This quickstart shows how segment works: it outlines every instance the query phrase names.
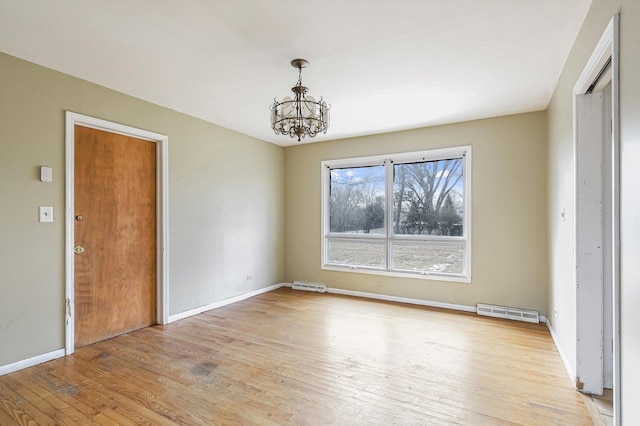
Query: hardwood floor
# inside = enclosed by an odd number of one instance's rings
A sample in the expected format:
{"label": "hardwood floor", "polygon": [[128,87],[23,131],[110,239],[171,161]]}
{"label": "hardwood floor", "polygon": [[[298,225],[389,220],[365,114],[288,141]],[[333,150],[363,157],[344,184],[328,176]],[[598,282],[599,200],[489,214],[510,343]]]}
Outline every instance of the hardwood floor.
{"label": "hardwood floor", "polygon": [[78,349],[74,355],[0,377],[0,425],[30,424],[81,425],[86,424],[160,425],[183,424],[210,425],[266,425],[453,425],[591,425],[591,420],[580,394],[574,391],[545,326],[488,318],[451,311],[325,294],[307,293],[284,288],[164,326],[155,326]]}

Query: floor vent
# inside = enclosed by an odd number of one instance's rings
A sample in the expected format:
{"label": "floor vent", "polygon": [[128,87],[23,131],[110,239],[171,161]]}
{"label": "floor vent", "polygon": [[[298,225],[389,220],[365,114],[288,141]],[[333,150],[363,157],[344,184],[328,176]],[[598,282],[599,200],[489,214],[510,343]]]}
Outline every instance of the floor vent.
{"label": "floor vent", "polygon": [[326,291],[326,285],[314,283],[299,281],[294,281],[292,287],[295,290],[301,290],[314,292],[325,293]]}
{"label": "floor vent", "polygon": [[537,311],[527,310],[516,308],[498,306],[483,304],[477,304],[477,314],[480,315],[509,319],[534,323],[539,323],[539,315]]}

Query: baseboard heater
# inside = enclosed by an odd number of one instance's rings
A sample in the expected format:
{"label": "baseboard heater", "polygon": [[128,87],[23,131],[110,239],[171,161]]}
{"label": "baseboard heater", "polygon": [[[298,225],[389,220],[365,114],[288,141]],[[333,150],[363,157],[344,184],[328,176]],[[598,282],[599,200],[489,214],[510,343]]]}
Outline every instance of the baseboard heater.
{"label": "baseboard heater", "polygon": [[299,281],[294,281],[291,289],[297,290],[301,290],[314,292],[325,293],[327,288],[326,285],[314,283]]}
{"label": "baseboard heater", "polygon": [[536,311],[519,309],[519,308],[506,307],[484,304],[477,304],[477,314],[479,315],[509,319],[534,323],[539,323],[539,313]]}

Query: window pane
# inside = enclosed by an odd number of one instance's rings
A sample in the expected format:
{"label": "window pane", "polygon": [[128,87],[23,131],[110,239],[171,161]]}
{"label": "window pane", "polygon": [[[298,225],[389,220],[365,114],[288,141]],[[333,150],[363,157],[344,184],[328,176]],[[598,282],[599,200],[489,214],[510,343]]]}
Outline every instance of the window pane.
{"label": "window pane", "polygon": [[422,235],[463,236],[464,193],[463,158],[455,158],[446,160],[428,161],[394,165],[394,191],[393,233],[397,235]]}
{"label": "window pane", "polygon": [[385,268],[385,241],[361,241],[332,239],[328,239],[329,248],[328,253],[328,263],[342,265],[381,268]]}
{"label": "window pane", "polygon": [[385,187],[384,166],[373,166],[369,167],[337,168],[330,170],[330,232],[337,233],[385,234]]}
{"label": "window pane", "polygon": [[449,273],[462,274],[464,271],[464,245],[438,245],[437,243],[409,242],[396,243],[392,246],[393,265],[393,269],[409,271],[423,271],[437,273]]}

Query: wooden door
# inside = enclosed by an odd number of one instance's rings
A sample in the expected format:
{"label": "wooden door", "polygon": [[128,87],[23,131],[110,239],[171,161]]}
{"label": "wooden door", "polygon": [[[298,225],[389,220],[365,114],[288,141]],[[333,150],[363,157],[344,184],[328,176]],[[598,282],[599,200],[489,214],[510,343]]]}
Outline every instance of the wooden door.
{"label": "wooden door", "polygon": [[74,296],[75,300],[75,346],[77,347],[103,340],[156,323],[156,144],[149,141],[76,125],[75,130],[74,192],[75,266]]}

